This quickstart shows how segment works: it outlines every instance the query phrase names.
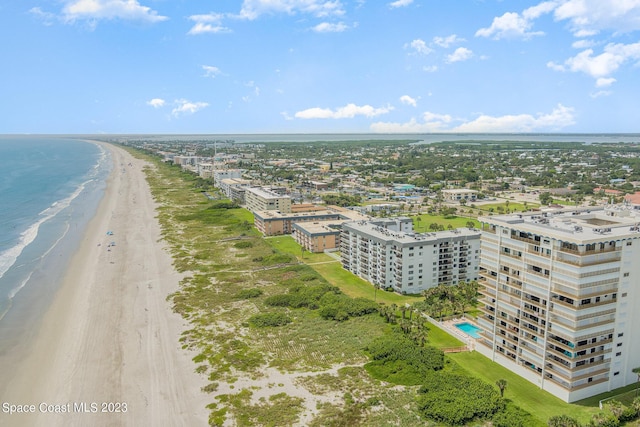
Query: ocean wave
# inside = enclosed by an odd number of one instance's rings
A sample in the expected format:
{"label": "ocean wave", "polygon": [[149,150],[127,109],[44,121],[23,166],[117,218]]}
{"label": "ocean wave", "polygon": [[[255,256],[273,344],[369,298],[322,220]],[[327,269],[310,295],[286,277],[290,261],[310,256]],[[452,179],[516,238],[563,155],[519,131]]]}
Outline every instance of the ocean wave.
{"label": "ocean wave", "polygon": [[[74,199],[78,197],[92,180],[87,180],[80,184],[73,193],[64,199],[54,202],[50,206],[39,213],[39,219],[20,234],[18,241],[14,246],[0,253],[0,279],[13,266],[26,247],[30,245],[36,238],[41,225],[53,218],[69,206]],[[51,247],[55,247],[59,240]]]}

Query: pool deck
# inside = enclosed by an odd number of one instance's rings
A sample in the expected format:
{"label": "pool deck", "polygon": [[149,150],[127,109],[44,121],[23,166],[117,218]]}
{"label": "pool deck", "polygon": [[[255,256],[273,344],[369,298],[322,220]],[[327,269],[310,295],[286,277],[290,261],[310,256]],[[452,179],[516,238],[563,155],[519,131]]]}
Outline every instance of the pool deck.
{"label": "pool deck", "polygon": [[439,326],[448,333],[453,336],[465,343],[470,351],[474,351],[475,349],[476,339],[470,335],[464,332],[455,326],[456,324],[465,323],[469,323],[475,326],[477,326],[474,322],[467,318],[461,317],[463,318],[456,318],[443,321],[438,323]]}

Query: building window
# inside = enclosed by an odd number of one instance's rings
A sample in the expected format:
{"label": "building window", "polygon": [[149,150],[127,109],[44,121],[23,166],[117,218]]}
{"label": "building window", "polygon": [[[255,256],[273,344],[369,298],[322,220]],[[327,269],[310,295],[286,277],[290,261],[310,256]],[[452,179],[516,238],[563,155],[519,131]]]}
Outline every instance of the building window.
{"label": "building window", "polygon": [[625,272],[623,276],[625,277],[629,277],[630,273],[629,272]]}
{"label": "building window", "polygon": [[618,371],[616,372],[614,372],[614,376],[618,376],[620,372]]}
{"label": "building window", "polygon": [[626,246],[631,246],[632,244],[631,240],[630,242],[629,240],[627,243],[626,241]]}
{"label": "building window", "polygon": [[621,352],[617,352],[615,356],[617,357],[621,356],[622,353]]}
{"label": "building window", "polygon": [[625,333],[618,333],[617,337],[622,337],[624,334]]}
{"label": "building window", "polygon": [[619,343],[618,342],[617,347],[621,347],[623,344],[624,343]]}

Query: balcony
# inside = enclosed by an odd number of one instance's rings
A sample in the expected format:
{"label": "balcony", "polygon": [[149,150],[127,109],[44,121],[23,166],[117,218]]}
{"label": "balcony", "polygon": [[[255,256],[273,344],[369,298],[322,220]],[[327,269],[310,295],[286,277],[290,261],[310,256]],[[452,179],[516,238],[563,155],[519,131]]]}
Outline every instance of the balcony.
{"label": "balcony", "polygon": [[608,263],[621,262],[621,251],[612,251],[593,253],[594,252],[584,253],[571,253],[568,255],[564,253],[566,251],[561,251],[557,254],[556,261],[580,267],[586,266],[599,265]]}

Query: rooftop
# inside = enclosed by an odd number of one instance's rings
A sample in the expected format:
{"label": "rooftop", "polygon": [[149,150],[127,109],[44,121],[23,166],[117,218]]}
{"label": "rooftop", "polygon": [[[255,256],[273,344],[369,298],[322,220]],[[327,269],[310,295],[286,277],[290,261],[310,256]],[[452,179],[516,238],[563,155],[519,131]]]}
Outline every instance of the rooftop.
{"label": "rooftop", "polygon": [[640,237],[640,212],[621,205],[602,207],[576,208],[555,209],[544,211],[509,214],[478,218],[479,222],[503,226],[555,239],[573,241],[581,243],[589,243],[615,239]]}

